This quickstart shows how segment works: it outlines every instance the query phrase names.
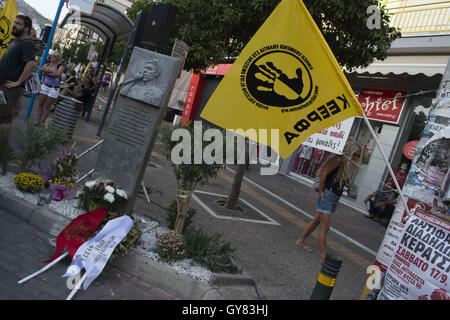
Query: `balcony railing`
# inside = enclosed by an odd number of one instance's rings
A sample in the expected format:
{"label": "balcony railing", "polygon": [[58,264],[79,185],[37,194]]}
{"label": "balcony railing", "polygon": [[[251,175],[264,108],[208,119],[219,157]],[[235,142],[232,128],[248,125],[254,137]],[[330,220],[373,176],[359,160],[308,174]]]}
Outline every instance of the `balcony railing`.
{"label": "balcony railing", "polygon": [[419,33],[426,34],[450,34],[450,1],[410,0],[381,0],[381,4],[385,6],[389,14],[392,16],[391,21],[391,26],[394,27],[399,28],[403,35],[418,35]]}

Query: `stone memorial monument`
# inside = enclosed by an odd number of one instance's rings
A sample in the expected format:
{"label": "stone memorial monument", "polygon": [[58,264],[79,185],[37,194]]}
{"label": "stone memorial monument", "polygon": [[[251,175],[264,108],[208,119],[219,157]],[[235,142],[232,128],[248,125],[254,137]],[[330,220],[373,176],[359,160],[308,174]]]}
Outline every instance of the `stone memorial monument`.
{"label": "stone memorial monument", "polygon": [[173,88],[180,70],[180,63],[178,59],[140,48],[135,47],[124,79],[121,86],[120,93],[112,113],[108,129],[104,136],[104,140],[97,161],[93,177],[112,180],[118,187],[123,189],[127,192],[128,198],[122,212],[128,214],[132,212],[135,200],[143,178],[154,144],[158,129],[163,117]]}

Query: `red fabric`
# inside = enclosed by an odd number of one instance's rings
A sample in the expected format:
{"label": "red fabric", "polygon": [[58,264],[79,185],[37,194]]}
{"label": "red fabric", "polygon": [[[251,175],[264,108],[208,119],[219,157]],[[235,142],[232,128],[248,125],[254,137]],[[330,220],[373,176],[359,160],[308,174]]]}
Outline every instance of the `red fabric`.
{"label": "red fabric", "polygon": [[400,188],[403,188],[403,186],[405,182],[408,175],[408,172],[401,172],[401,170],[396,170],[394,173],[395,176],[399,184]]}
{"label": "red fabric", "polygon": [[66,247],[71,258],[72,258],[78,249],[85,241],[89,239],[98,226],[108,213],[108,209],[100,208],[99,209],[83,214],[72,220],[66,228],[61,231],[56,240],[56,251],[53,257],[49,260],[44,262],[49,263],[56,259],[63,251]]}

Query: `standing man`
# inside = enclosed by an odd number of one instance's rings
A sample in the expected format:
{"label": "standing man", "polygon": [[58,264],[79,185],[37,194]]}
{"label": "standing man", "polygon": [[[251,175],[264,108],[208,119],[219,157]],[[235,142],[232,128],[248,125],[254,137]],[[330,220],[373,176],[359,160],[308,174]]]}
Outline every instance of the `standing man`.
{"label": "standing man", "polygon": [[0,91],[3,91],[6,98],[6,104],[0,104],[0,128],[6,129],[9,135],[11,131],[12,124],[12,120],[19,112],[21,106],[20,101],[25,81],[31,76],[35,66],[35,58],[32,41],[30,38],[30,32],[32,28],[32,20],[27,16],[21,15],[17,15],[12,30],[12,35],[16,38],[14,42],[10,44],[10,48],[2,57],[0,61]]}

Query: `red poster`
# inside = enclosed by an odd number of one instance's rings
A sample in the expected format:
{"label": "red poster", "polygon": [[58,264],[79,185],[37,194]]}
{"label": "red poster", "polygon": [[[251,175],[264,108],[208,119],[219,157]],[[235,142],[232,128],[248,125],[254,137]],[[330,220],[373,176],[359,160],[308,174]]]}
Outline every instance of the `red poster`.
{"label": "red poster", "polygon": [[406,91],[402,91],[382,89],[370,89],[364,88],[359,92],[358,100],[368,119],[371,119],[389,123],[398,124],[405,102]]}
{"label": "red poster", "polygon": [[194,120],[195,111],[197,107],[198,101],[201,95],[203,89],[204,79],[199,75],[193,73],[191,79],[186,99],[185,105],[183,110],[181,124],[184,125],[188,125],[190,121]]}
{"label": "red poster", "polygon": [[416,149],[419,141],[418,140],[414,140],[405,144],[405,145],[403,148],[403,152],[404,156],[410,160],[413,160]]}
{"label": "red poster", "polygon": [[212,66],[206,69],[202,74],[209,75],[220,75],[224,76],[228,71],[231,68],[232,64],[221,64],[213,66]]}

